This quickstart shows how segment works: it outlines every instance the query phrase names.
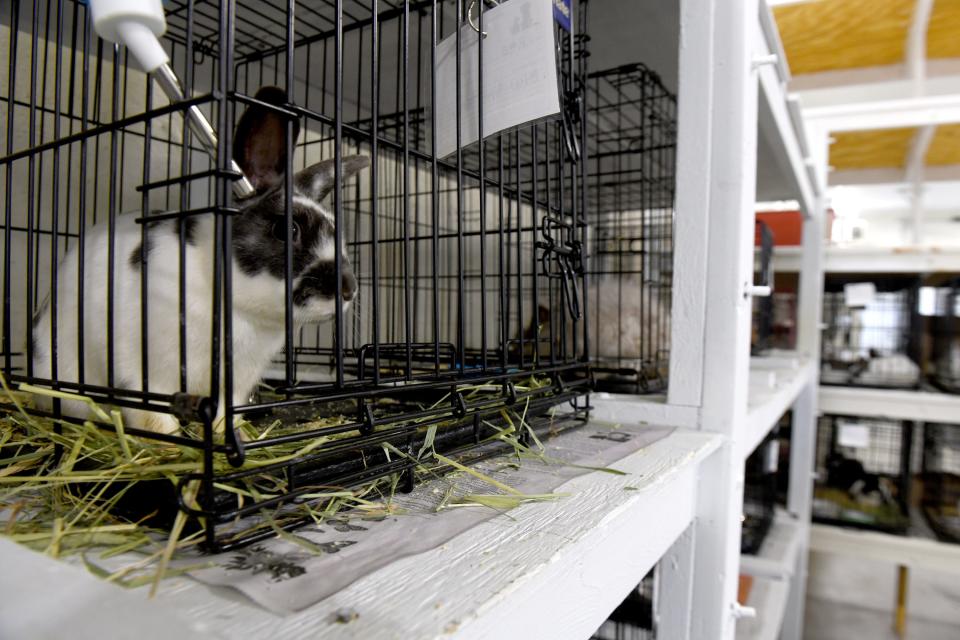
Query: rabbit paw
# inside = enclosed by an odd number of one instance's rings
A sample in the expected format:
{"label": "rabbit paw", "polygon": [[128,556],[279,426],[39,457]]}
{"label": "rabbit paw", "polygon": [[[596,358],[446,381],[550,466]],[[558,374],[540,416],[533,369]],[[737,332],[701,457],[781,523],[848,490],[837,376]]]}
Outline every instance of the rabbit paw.
{"label": "rabbit paw", "polygon": [[171,434],[175,434],[179,432],[181,427],[179,422],[176,418],[169,414],[151,413],[144,413],[144,418],[142,422],[144,429],[158,433]]}

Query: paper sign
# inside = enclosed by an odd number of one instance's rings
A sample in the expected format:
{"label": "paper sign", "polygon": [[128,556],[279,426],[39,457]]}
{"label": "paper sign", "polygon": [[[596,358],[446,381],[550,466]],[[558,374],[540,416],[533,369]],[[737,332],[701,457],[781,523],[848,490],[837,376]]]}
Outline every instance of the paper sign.
{"label": "paper sign", "polygon": [[572,0],[553,0],[553,12],[555,21],[564,29],[570,33],[572,30]]}
{"label": "paper sign", "polygon": [[838,443],[840,446],[854,448],[865,448],[869,447],[870,441],[870,431],[869,426],[857,423],[840,421],[838,424]]}
{"label": "paper sign", "polygon": [[867,307],[873,300],[876,293],[876,286],[872,283],[868,282],[866,283],[849,283],[844,286],[844,291],[845,303],[847,307]]}
{"label": "paper sign", "polygon": [[[511,0],[483,13],[483,29],[487,34],[483,41],[483,137],[527,123],[558,114],[560,105],[553,23],[553,0]],[[457,150],[456,128],[457,108],[456,81],[456,33],[437,44],[437,152],[440,157],[446,157]],[[460,103],[461,147],[477,141],[479,132],[479,35],[469,24],[460,28],[460,60],[461,82]]]}

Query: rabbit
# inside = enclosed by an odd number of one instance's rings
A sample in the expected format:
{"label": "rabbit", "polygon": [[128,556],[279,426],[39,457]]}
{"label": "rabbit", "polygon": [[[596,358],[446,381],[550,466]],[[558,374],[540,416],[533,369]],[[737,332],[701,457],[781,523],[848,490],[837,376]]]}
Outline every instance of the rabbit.
{"label": "rabbit", "polygon": [[[214,239],[213,216],[149,221],[146,245],[141,243],[141,227],[134,215],[120,215],[115,222],[114,309],[114,387],[141,390],[141,269],[148,268],[148,320],[149,391],[170,394],[180,391],[179,296],[179,224],[185,227],[187,393],[210,396]],[[287,154],[286,135],[288,117],[257,104],[246,108],[236,127],[232,156],[255,189],[255,194],[238,202],[232,228],[232,322],[233,404],[245,404],[272,358],[284,345],[285,330],[284,277],[286,233],[283,186]],[[320,203],[334,187],[334,161],[329,159],[304,168],[293,177],[293,321],[295,326],[332,319],[339,303],[346,311],[359,289],[344,245],[341,264],[341,301],[336,300],[335,234],[333,214]],[[107,340],[104,325],[107,313],[108,229],[103,223],[90,227],[85,238],[83,304],[84,384],[107,386]],[[57,296],[57,380],[78,382],[78,247],[74,244],[61,260]],[[34,376],[51,378],[51,306],[47,298],[33,322]],[[179,431],[179,421],[170,414],[123,409],[125,425],[170,435]],[[356,155],[342,157],[342,180],[346,180],[369,165],[368,157]],[[277,87],[263,87],[254,97],[263,104],[286,105],[287,94]],[[83,419],[90,413],[85,403],[69,400],[61,402],[64,414]],[[226,399],[220,389],[216,424],[220,429]],[[299,135],[299,122],[294,120],[294,142]]]}
{"label": "rabbit", "polygon": [[826,462],[827,477],[826,482],[827,486],[845,491],[853,499],[865,505],[878,506],[884,503],[891,504],[895,501],[894,490],[886,479],[878,474],[868,473],[861,462],[853,458],[849,458],[839,452],[833,452],[828,455]]}
{"label": "rabbit", "polygon": [[[620,358],[626,361],[657,361],[663,359],[670,346],[669,325],[669,307],[664,306],[656,289],[641,298],[641,284],[637,279],[628,277],[603,277],[590,281],[582,304],[588,317],[591,358],[600,362]],[[557,298],[553,314],[547,304],[538,304],[537,317],[528,324],[523,333],[525,343],[524,354],[527,359],[531,357],[533,344],[539,326],[540,338],[537,344],[541,359],[550,357],[551,321],[558,321],[554,331],[555,353],[559,358],[562,353],[560,347],[565,341],[567,357],[575,356],[573,321],[568,317],[565,325],[564,336],[560,336],[561,330],[557,313],[567,313],[566,306]],[[577,326],[579,350],[583,348],[582,318]],[[515,345],[511,355],[519,353]]]}

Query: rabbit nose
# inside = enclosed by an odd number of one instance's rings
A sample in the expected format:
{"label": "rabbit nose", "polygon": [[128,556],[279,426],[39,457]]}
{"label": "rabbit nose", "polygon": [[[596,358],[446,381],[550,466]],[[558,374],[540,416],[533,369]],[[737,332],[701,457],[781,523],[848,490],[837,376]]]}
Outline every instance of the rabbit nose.
{"label": "rabbit nose", "polygon": [[357,290],[357,281],[355,276],[351,273],[346,272],[341,275],[341,289],[343,300],[349,302],[355,297]]}

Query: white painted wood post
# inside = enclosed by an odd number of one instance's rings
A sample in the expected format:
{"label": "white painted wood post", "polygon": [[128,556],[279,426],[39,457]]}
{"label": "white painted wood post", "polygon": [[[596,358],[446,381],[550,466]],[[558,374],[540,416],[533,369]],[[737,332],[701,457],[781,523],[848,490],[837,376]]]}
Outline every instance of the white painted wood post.
{"label": "white painted wood post", "polygon": [[713,18],[711,68],[712,97],[710,106],[709,169],[710,187],[704,229],[707,235],[706,277],[701,428],[727,436],[724,446],[702,466],[703,476],[697,502],[697,515],[694,545],[694,577],[690,637],[699,640],[727,640],[734,637],[739,564],[743,482],[744,441],[749,380],[749,345],[752,305],[746,291],[753,277],[755,188],[758,109],[758,80],[753,58],[759,47],[758,1],[715,3]]}
{"label": "white painted wood post", "polygon": [[814,188],[817,192],[813,211],[806,211],[803,223],[797,311],[797,350],[815,362],[812,378],[794,403],[790,450],[790,469],[787,511],[796,517],[800,528],[800,544],[781,632],[781,640],[802,640],[803,631],[814,476],[819,387],[821,324],[824,277],[823,267],[824,241],[827,212],[827,198],[825,191],[829,152],[829,135],[824,129],[814,128],[808,131],[809,144],[814,167]]}
{"label": "white painted wood post", "polygon": [[673,270],[668,404],[700,407],[701,399],[705,315],[707,236],[707,216],[711,185],[711,154],[713,75],[714,3],[709,0],[680,0],[679,76],[677,114],[678,124],[674,242],[675,248]]}
{"label": "white painted wood post", "polygon": [[693,570],[695,525],[691,525],[674,543],[658,564],[658,580],[656,602],[656,625],[657,637],[673,640],[688,640],[690,636],[691,603],[694,580]]}

